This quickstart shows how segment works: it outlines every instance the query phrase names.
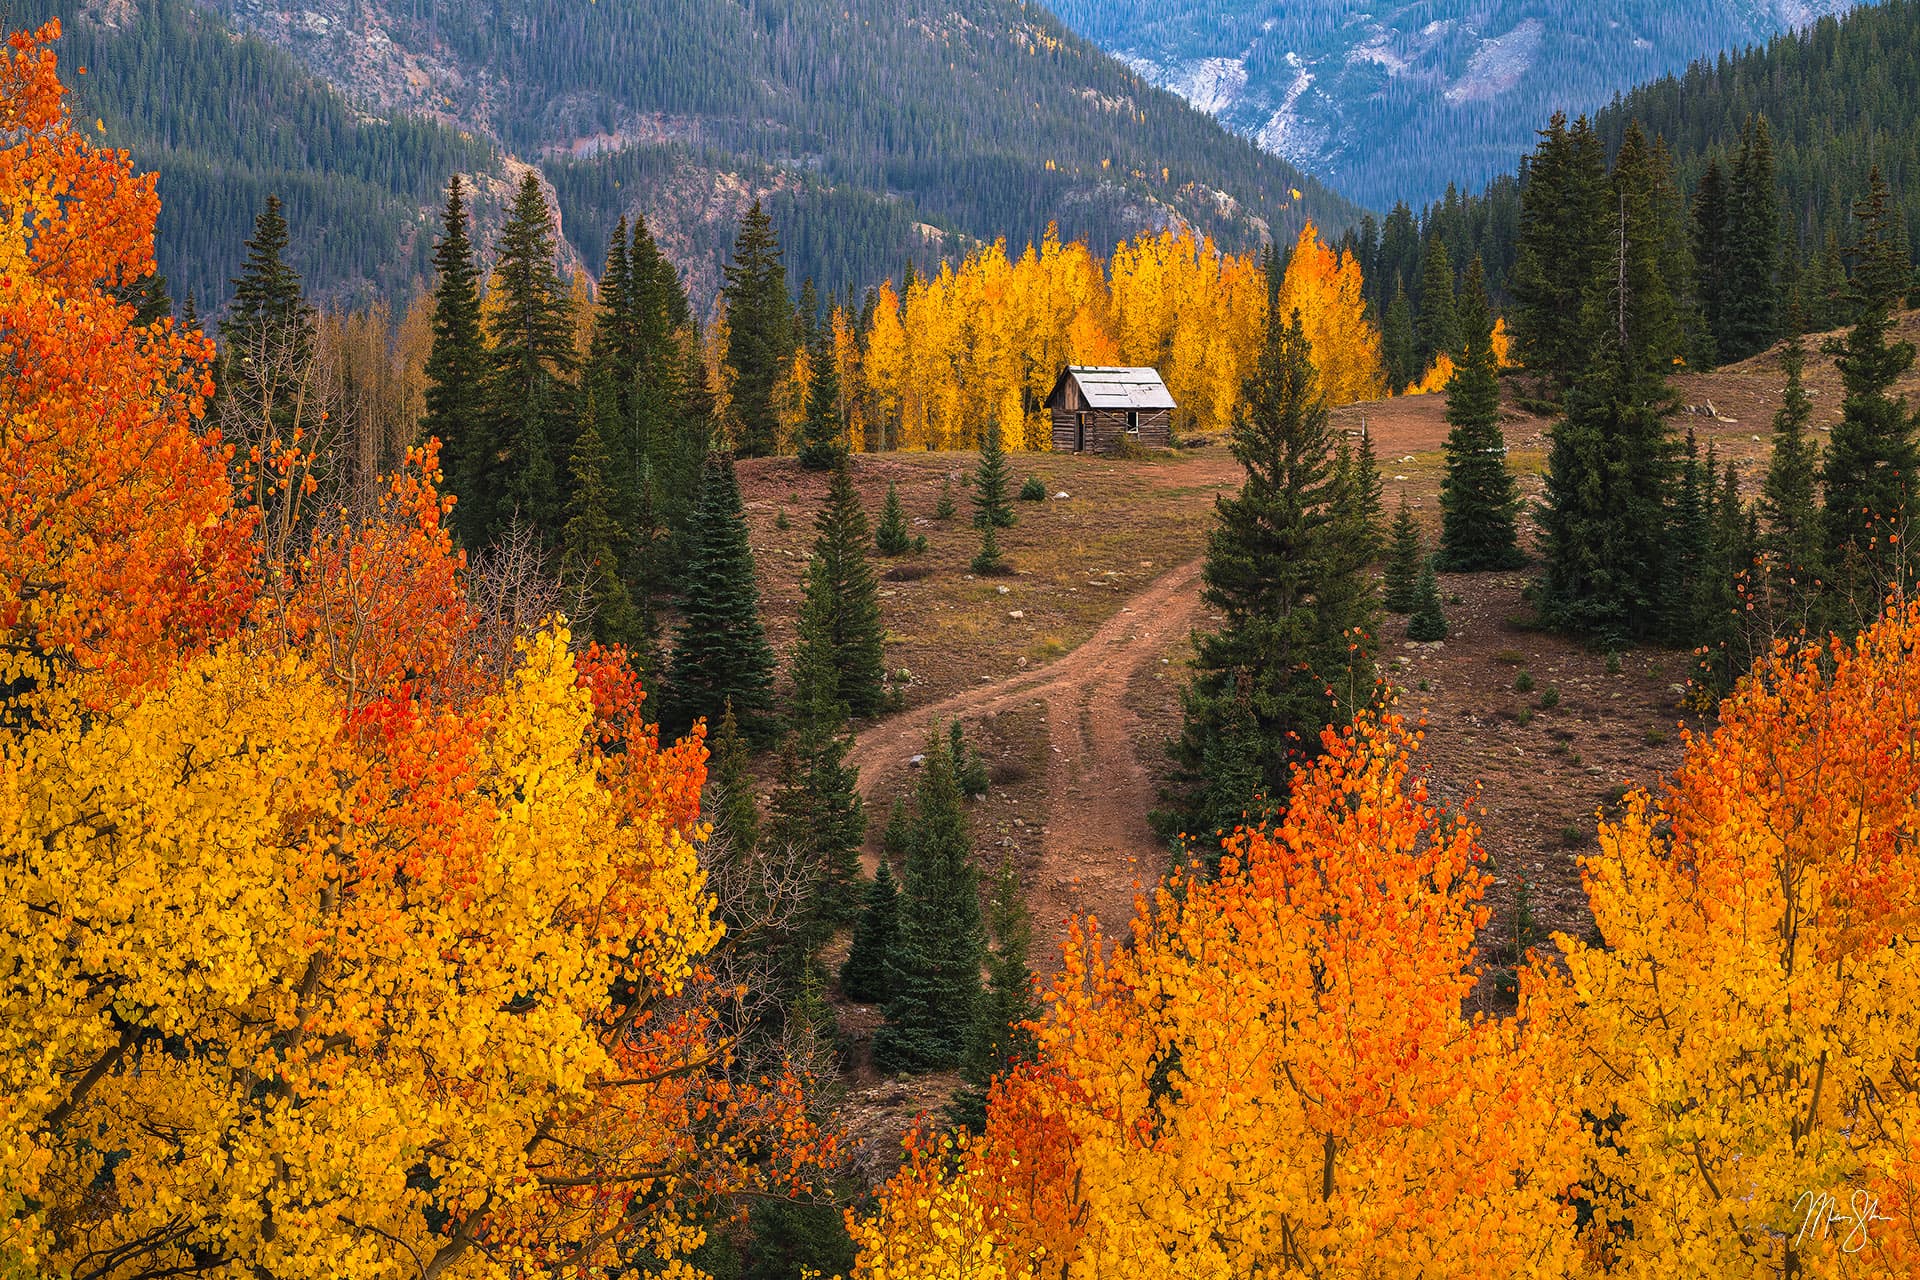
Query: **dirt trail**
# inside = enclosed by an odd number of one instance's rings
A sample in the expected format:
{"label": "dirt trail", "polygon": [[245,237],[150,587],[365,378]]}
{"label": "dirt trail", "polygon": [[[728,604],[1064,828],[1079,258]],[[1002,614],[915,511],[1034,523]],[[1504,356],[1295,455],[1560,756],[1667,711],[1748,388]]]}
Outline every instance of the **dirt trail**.
{"label": "dirt trail", "polygon": [[1082,644],[1050,665],[998,679],[892,718],[858,736],[850,755],[867,797],[890,794],[908,759],[923,750],[930,722],[937,720],[975,720],[1010,708],[1045,704],[1051,749],[1046,779],[1049,808],[1038,871],[1026,887],[1036,934],[1034,957],[1057,955],[1069,914],[1096,914],[1109,934],[1125,927],[1143,867],[1150,878],[1165,855],[1145,816],[1152,799],[1150,781],[1134,749],[1139,716],[1125,704],[1129,682],[1137,671],[1158,661],[1198,618],[1201,561],[1192,561],[1157,578]]}

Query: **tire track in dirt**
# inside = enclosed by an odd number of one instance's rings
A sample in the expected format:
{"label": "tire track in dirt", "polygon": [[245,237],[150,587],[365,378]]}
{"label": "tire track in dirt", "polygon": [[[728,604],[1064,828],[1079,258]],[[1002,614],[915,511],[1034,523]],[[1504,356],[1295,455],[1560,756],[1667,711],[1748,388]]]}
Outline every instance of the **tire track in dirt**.
{"label": "tire track in dirt", "polygon": [[1109,935],[1126,927],[1142,868],[1156,871],[1165,854],[1146,817],[1153,800],[1149,777],[1133,749],[1139,717],[1126,703],[1129,682],[1139,669],[1158,662],[1169,646],[1185,635],[1198,617],[1202,561],[1196,559],[1157,578],[1075,649],[1048,665],[995,680],[890,718],[858,735],[847,761],[858,769],[865,798],[894,794],[908,759],[923,750],[930,723],[958,718],[967,723],[1016,707],[1045,703],[1051,749],[1046,774],[1048,813],[1038,868],[1025,885],[1036,932],[1033,960],[1042,969],[1058,954],[1069,915],[1097,915]]}

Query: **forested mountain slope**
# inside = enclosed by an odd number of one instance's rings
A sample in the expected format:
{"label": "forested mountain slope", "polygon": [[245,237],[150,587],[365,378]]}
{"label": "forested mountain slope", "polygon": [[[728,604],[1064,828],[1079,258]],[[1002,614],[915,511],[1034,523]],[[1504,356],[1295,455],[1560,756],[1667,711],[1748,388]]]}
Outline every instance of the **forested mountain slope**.
{"label": "forested mountain slope", "polygon": [[1399,199],[1416,205],[1438,197],[1450,181],[1471,189],[1511,167],[1533,141],[1533,129],[1555,110],[1591,111],[1622,89],[1683,68],[1695,57],[1743,47],[1848,6],[1850,0],[1623,0],[1602,4],[1547,0],[1439,0],[1380,4],[1356,0],[1060,0],[1056,7],[1069,24],[1125,58],[1134,67],[1361,202],[1383,210]]}
{"label": "forested mountain slope", "polygon": [[790,0],[302,0],[108,2],[51,0],[90,67],[79,108],[106,116],[147,165],[184,172],[163,186],[174,206],[163,232],[165,264],[206,294],[225,282],[245,228],[234,211],[271,186],[285,186],[296,243],[313,234],[303,265],[323,291],[364,281],[382,285],[424,261],[416,236],[375,247],[373,229],[429,215],[448,172],[536,164],[552,184],[568,244],[595,267],[617,215],[642,210],[699,300],[711,296],[737,217],[756,195],[769,200],[795,280],[812,274],[826,290],[860,285],[1003,234],[1018,245],[1057,221],[1063,236],[1106,246],[1145,227],[1184,219],[1234,249],[1292,233],[1308,214],[1337,231],[1356,210],[1073,35],[1039,7],[1006,0],[857,0],[825,8]]}

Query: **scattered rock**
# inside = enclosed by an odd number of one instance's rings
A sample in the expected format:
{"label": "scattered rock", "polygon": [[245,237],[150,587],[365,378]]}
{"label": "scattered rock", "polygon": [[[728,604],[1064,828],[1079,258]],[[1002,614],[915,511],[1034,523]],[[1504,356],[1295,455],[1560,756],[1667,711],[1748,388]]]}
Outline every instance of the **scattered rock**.
{"label": "scattered rock", "polygon": [[1011,619],[1016,620],[1024,619],[1024,612],[1020,610],[1009,611],[1007,616]]}
{"label": "scattered rock", "polygon": [[1006,595],[1010,593],[1010,588],[1004,585],[1000,585],[996,587],[997,594]]}
{"label": "scattered rock", "polygon": [[923,767],[925,763],[925,754],[915,754],[908,759],[908,767],[914,769],[918,769]]}
{"label": "scattered rock", "polygon": [[1064,500],[1069,498],[1068,492],[1064,491],[1059,491],[1054,494],[1054,498],[1057,500]]}

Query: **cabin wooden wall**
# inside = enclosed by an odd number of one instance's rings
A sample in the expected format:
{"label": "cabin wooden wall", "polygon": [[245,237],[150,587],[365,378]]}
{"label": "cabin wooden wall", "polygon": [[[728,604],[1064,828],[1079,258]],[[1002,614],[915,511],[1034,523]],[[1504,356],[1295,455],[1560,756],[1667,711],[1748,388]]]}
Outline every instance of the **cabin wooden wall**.
{"label": "cabin wooden wall", "polygon": [[[1128,410],[1091,410],[1086,412],[1086,432],[1085,451],[1103,453],[1112,451],[1127,433]],[[1137,410],[1139,431],[1136,443],[1146,447],[1171,447],[1171,410]],[[1052,444],[1055,451],[1066,452],[1076,451],[1078,412],[1057,406],[1052,412]]]}

